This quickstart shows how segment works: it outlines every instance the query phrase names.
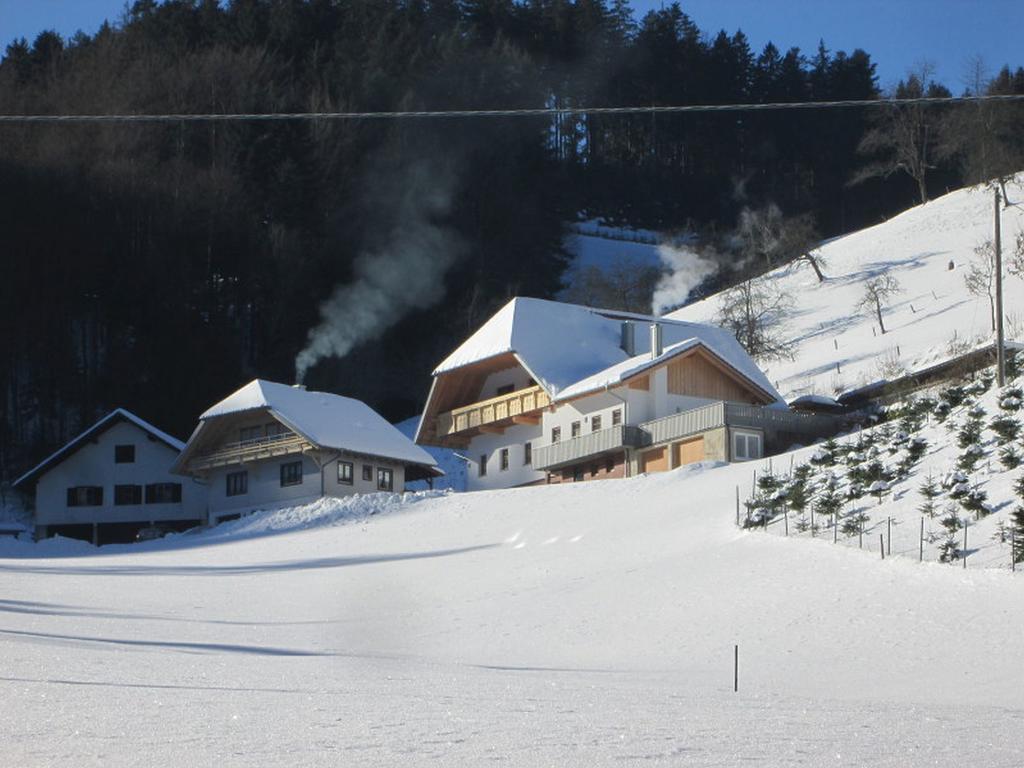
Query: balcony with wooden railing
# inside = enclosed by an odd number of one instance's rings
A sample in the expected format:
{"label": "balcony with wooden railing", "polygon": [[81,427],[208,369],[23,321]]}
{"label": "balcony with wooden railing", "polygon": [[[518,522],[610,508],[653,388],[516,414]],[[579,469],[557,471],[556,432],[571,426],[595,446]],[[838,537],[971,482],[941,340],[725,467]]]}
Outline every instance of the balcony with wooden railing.
{"label": "balcony with wooden railing", "polygon": [[550,398],[541,386],[533,386],[454,409],[437,416],[437,436],[441,437],[474,431],[483,432],[500,432],[515,423],[538,423],[540,416],[539,411],[550,404]]}
{"label": "balcony with wooden railing", "polygon": [[197,455],[188,462],[189,470],[206,470],[218,467],[236,465],[251,461],[294,454],[300,454],[315,447],[303,437],[291,432],[286,433],[222,444],[207,452]]}

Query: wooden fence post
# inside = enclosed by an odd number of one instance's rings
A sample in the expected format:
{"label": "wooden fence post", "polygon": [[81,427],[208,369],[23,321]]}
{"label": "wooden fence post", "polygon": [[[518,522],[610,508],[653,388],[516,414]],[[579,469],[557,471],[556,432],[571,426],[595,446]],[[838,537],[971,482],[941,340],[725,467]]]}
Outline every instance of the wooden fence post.
{"label": "wooden fence post", "polygon": [[892,518],[888,516],[887,521],[887,539],[886,554],[891,556],[891,526]]}
{"label": "wooden fence post", "polygon": [[788,516],[788,512],[787,510],[784,514],[785,536],[788,537],[789,533]]}
{"label": "wooden fence post", "polygon": [[919,549],[919,562],[923,562],[924,531],[925,521],[922,515],[920,528]]}
{"label": "wooden fence post", "polygon": [[738,643],[734,647],[734,692],[738,692]]}
{"label": "wooden fence post", "polygon": [[964,525],[964,530],[963,553],[963,568],[966,569],[967,565],[967,534],[968,522],[965,518]]}
{"label": "wooden fence post", "polygon": [[881,559],[884,560],[885,558],[885,544],[884,537],[880,532],[879,536],[880,542],[880,549]]}

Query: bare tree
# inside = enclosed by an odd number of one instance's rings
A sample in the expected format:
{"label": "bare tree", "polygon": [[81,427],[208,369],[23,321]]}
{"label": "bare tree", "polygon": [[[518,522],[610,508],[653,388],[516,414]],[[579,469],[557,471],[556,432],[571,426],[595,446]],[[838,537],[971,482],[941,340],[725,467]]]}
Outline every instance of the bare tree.
{"label": "bare tree", "polygon": [[890,298],[900,293],[902,289],[898,281],[890,275],[881,275],[865,282],[864,292],[860,301],[857,306],[858,310],[874,314],[877,318],[882,335],[886,333],[883,319],[882,310]]}
{"label": "bare tree", "polygon": [[776,288],[768,279],[763,277],[747,280],[722,293],[722,301],[716,323],[732,331],[743,348],[758,361],[780,358],[792,358],[794,354],[793,344],[782,335],[786,309],[791,303],[790,296]]}
{"label": "bare tree", "polygon": [[[916,182],[921,203],[929,202],[926,180],[928,171],[934,168],[933,156],[940,132],[940,112],[935,108],[919,104],[895,105],[880,111],[876,125],[865,133],[858,147],[858,153],[877,158],[861,169],[852,179],[851,184],[856,184],[878,176],[886,177],[898,172],[906,173]],[[906,80],[900,82],[891,94],[891,98],[900,99],[928,97],[947,97],[951,95],[948,89],[932,80],[933,66],[922,63],[917,72],[909,74]]]}
{"label": "bare tree", "polygon": [[974,248],[974,256],[967,273],[964,277],[965,284],[969,293],[976,296],[986,296],[989,300],[991,329],[995,332],[996,320],[994,288],[995,276],[995,256],[993,244],[990,240]]}
{"label": "bare tree", "polygon": [[810,251],[820,240],[812,215],[806,214],[786,218],[776,204],[770,203],[759,209],[744,209],[740,214],[738,225],[734,235],[734,243],[746,261],[763,260],[768,267],[800,258],[811,264],[820,281],[825,280],[818,265],[821,261],[810,255]]}
{"label": "bare tree", "polygon": [[[937,148],[938,157],[958,162],[966,180],[970,183],[1000,189],[1005,208],[1011,205],[1007,192],[1007,183],[1024,162],[1024,144],[1020,138],[1019,126],[1024,118],[1024,112],[1018,104],[1006,102],[978,101],[948,112],[943,121],[941,135]],[[1013,78],[1008,68],[1002,69],[996,78],[989,78],[983,59],[976,57],[969,62],[965,78],[966,93],[970,95],[994,95],[1015,93]]]}

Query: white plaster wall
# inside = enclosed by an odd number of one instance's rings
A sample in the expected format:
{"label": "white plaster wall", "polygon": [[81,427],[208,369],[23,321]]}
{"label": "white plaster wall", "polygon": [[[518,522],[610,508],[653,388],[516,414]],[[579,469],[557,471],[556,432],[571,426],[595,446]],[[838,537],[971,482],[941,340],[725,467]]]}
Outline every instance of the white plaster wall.
{"label": "white plaster wall", "polygon": [[520,366],[491,373],[485,381],[478,399],[485,400],[497,396],[498,387],[512,385],[516,391],[531,386],[529,374]]}
{"label": "white plaster wall", "polygon": [[[169,468],[179,453],[164,442],[152,439],[146,431],[130,422],[120,421],[96,437],[94,442],[85,442],[79,449],[42,475],[36,483],[35,520],[37,525],[54,525],[173,520],[206,519],[205,489],[188,478],[170,474]],[[182,502],[166,504],[114,505],[114,485],[144,485],[165,482],[182,484]],[[103,486],[103,506],[67,507],[67,488],[76,486]],[[114,460],[115,445],[131,444],[135,446],[135,462],[118,464]]]}
{"label": "white plaster wall", "polygon": [[[361,493],[377,493],[377,468],[384,466],[393,470],[393,492],[404,492],[404,465],[381,460],[343,455],[340,459],[354,463],[354,481],[352,485],[339,484],[337,480],[337,464],[332,453],[324,457],[326,463],[321,476],[321,469],[311,456],[296,454],[271,458],[213,470],[208,474],[210,515],[211,523],[221,516],[286,504],[300,504],[315,500],[325,495],[339,497]],[[280,483],[280,465],[300,460],[303,465],[303,479],[301,484],[282,487]],[[227,496],[227,475],[239,471],[248,471],[248,493],[234,496]],[[365,464],[372,467],[371,481],[362,480],[362,468]]]}
{"label": "white plaster wall", "polygon": [[[561,441],[571,439],[571,423],[578,420],[581,424],[580,436],[591,433],[590,418],[596,415],[601,415],[601,428],[605,429],[612,426],[612,412],[617,409],[622,409],[623,423],[628,423],[627,404],[610,393],[604,391],[566,403],[557,405],[554,412],[545,411],[542,418],[543,434],[543,445],[551,445],[551,432],[554,427],[561,427]],[[622,395],[621,390],[616,393]]]}
{"label": "white plaster wall", "polygon": [[[542,434],[540,425],[515,425],[505,430],[503,434],[481,434],[472,439],[469,447],[464,453],[469,460],[467,468],[467,490],[471,491],[512,487],[542,480],[546,477],[545,473],[537,471],[523,463],[525,442],[532,442],[534,449],[542,443]],[[509,469],[505,471],[500,470],[500,452],[502,448],[509,448]],[[488,456],[486,477],[479,477],[479,457],[484,454]]]}

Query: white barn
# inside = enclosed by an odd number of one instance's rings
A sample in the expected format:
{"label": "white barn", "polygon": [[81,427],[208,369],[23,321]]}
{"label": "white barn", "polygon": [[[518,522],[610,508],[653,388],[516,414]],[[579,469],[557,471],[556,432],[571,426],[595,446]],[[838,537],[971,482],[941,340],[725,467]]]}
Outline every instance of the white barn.
{"label": "white barn", "polygon": [[30,498],[34,493],[33,516],[37,539],[57,534],[88,540],[96,544],[131,541],[140,528],[159,524],[170,529],[183,530],[206,522],[206,490],[199,485],[171,474],[170,470],[184,444],[125,409],[117,408],[15,481],[14,487]]}
{"label": "white barn", "polygon": [[192,477],[207,487],[209,517],[211,524],[259,508],[312,501],[323,496],[343,496],[358,493],[404,491],[406,481],[443,476],[432,457],[363,402],[352,398],[256,379],[207,410],[174,465],[173,472]]}

